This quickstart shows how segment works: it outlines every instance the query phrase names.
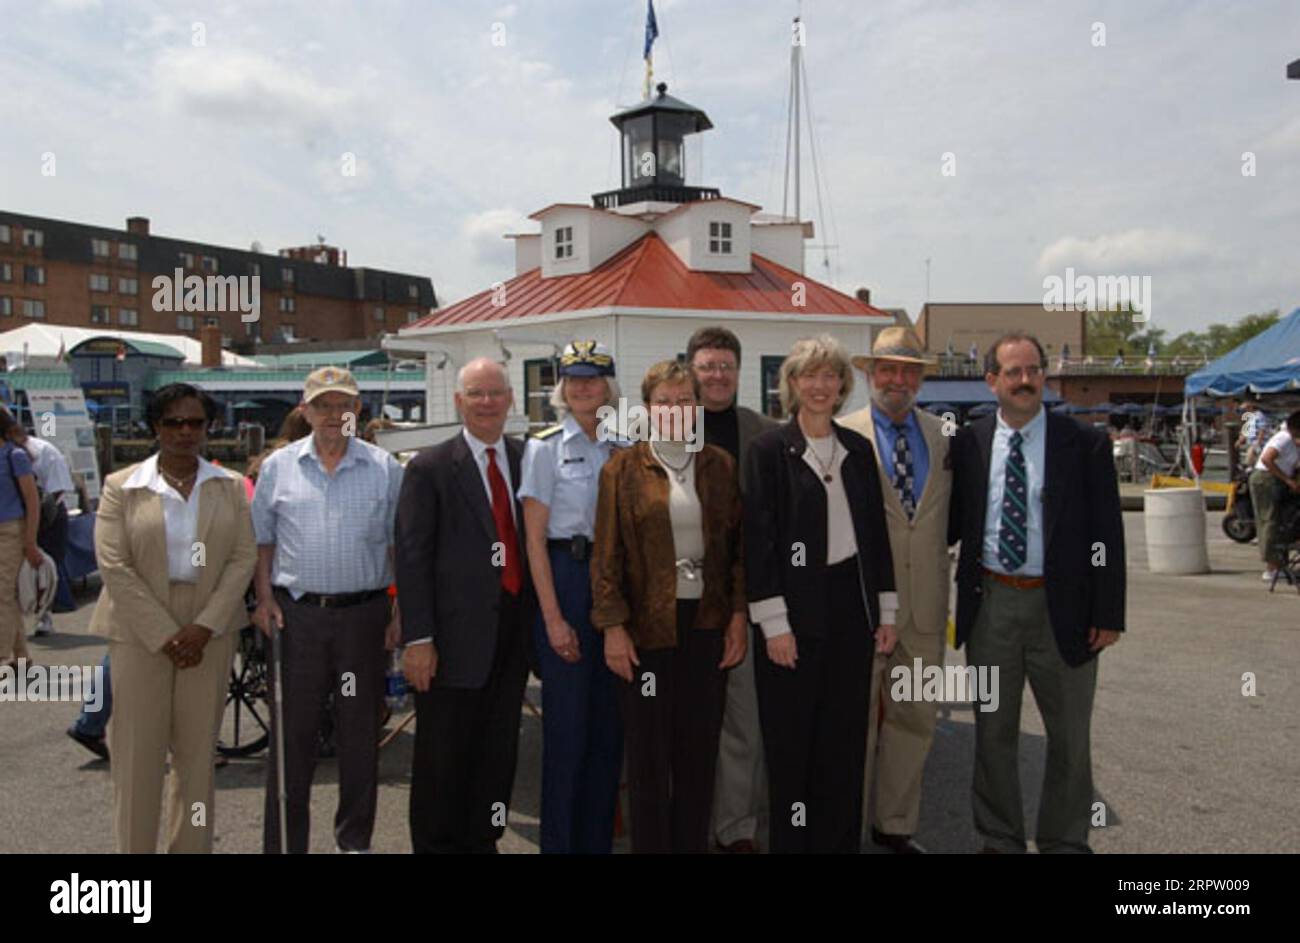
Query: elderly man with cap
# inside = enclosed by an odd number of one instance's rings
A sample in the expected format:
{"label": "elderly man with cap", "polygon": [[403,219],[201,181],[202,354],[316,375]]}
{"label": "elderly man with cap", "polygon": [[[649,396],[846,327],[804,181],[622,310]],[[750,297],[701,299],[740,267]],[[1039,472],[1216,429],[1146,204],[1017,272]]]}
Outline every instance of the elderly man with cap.
{"label": "elderly man with cap", "polygon": [[[391,455],[357,435],[361,405],[357,384],[349,370],[326,366],[307,376],[302,407],[313,434],[277,450],[261,466],[252,508],[258,550],[256,623],[263,632],[283,631],[283,731],[272,731],[284,750],[288,851],[301,854],[308,850],[310,793],[317,751],[317,729],[328,694],[334,691],[339,787],[334,833],[338,851],[368,852],[376,814],[380,704],[384,695],[385,643],[395,644],[400,627],[385,588],[393,581],[392,546],[403,469]],[[268,763],[263,850],[279,850],[277,764]]]}
{"label": "elderly man with cap", "polygon": [[549,401],[563,421],[528,440],[523,461],[521,487],[529,561],[539,608],[532,633],[542,680],[543,746],[541,844],[542,853],[610,853],[612,843],[614,815],[622,757],[622,732],[615,677],[604,662],[602,641],[592,628],[590,562],[600,471],[614,450],[628,444],[601,422],[597,411],[607,405],[616,407],[620,394],[613,359],[604,344],[589,340],[570,343],[560,357],[559,380]]}
{"label": "elderly man with cap", "polygon": [[918,659],[923,667],[943,665],[950,579],[947,552],[947,529],[952,482],[948,453],[951,439],[944,434],[944,421],[915,407],[927,362],[920,341],[910,328],[892,326],[879,332],[869,357],[855,357],[853,362],[870,380],[871,405],[839,420],[874,443],[881,468],[881,482],[899,602],[896,625],[898,640],[891,654],[875,656],[868,738],[867,795],[874,775],[876,796],[872,840],[898,853],[919,853],[924,850],[912,838],[918,824],[923,771],[935,728],[937,703],[891,699],[893,673],[902,668],[910,676]]}

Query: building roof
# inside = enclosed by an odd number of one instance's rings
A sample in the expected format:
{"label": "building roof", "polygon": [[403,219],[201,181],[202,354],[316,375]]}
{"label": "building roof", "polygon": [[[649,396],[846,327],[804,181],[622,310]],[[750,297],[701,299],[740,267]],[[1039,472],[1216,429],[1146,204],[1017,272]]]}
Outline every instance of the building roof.
{"label": "building roof", "polygon": [[363,349],[359,350],[322,350],[298,353],[257,355],[253,359],[266,367],[281,368],[295,368],[301,366],[343,366],[351,368],[362,366],[382,366],[388,363],[388,352],[378,349]]}
{"label": "building roof", "polygon": [[[140,355],[167,359],[184,360],[184,354],[172,346],[160,342],[141,340],[132,337],[104,336],[96,335],[80,342],[68,351],[85,353],[85,345],[98,341],[106,340],[122,345]],[[110,351],[106,350],[101,353],[107,356],[112,356],[116,354],[116,350]]]}
{"label": "building roof", "polygon": [[[147,382],[147,389],[157,389],[170,383],[185,382],[210,391],[288,389],[301,390],[309,370],[305,367],[295,370],[233,370],[207,369],[168,371],[154,371]],[[362,390],[382,389],[386,386],[392,390],[422,390],[426,387],[424,373],[412,373],[404,376],[384,370],[363,370],[353,371],[353,376]]]}
{"label": "building roof", "polygon": [[[495,291],[488,289],[437,312],[400,330],[401,336],[419,332],[423,329],[490,324],[541,315],[614,307],[627,308],[702,310],[739,313],[780,313],[795,317],[811,315],[887,316],[876,308],[754,253],[750,272],[735,273],[691,271],[657,234],[649,232],[590,272],[542,279],[540,266],[516,276]],[[792,287],[797,282],[806,286],[802,306],[795,306]],[[505,304],[492,304],[504,292]]]}
{"label": "building roof", "polygon": [[[257,251],[248,251],[203,242],[23,214],[0,210],[0,222],[38,229],[44,233],[43,259],[90,265],[98,261],[93,254],[91,239],[104,239],[134,245],[137,249],[137,267],[142,283],[148,284],[153,273],[173,275],[182,252],[217,258],[217,276],[251,275],[254,263],[260,267],[259,284],[263,291],[281,291],[287,288],[282,272],[287,269],[294,271],[292,287],[296,294],[428,308],[438,304],[432,281],[427,277],[357,266],[337,266]],[[410,299],[408,287],[416,285],[418,298]],[[192,269],[188,274],[205,275],[210,274]]]}
{"label": "building roof", "polygon": [[0,379],[13,390],[77,389],[78,385],[69,370],[15,370],[0,375]]}
{"label": "building roof", "polygon": [[[196,366],[201,363],[202,344],[196,339],[183,335],[104,329],[92,329],[70,326],[31,323],[8,331],[0,332],[0,355],[6,356],[11,368],[19,366],[25,353],[28,364],[39,357],[54,361],[61,346],[65,354],[84,341],[94,338],[113,337],[138,348],[142,343],[153,343],[165,345],[183,356],[187,364]],[[228,367],[239,366],[256,367],[257,362],[223,349],[221,353],[223,365]]]}

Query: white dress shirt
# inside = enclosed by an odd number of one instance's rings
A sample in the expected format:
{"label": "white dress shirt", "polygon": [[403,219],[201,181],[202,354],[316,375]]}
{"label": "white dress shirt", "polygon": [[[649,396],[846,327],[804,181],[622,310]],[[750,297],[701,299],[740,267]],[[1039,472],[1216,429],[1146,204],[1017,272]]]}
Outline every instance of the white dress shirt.
{"label": "white dress shirt", "polygon": [[[1046,410],[1040,406],[1036,416],[1018,430],[1022,437],[1021,449],[1026,465],[1028,494],[1026,556],[1024,565],[1014,573],[1018,576],[1038,577],[1043,575],[1043,518],[1042,495],[1045,477]],[[999,560],[998,551],[1006,466],[1010,450],[1010,439],[1015,430],[1005,422],[999,408],[992,445],[989,472],[986,513],[981,565],[997,572],[1005,572]]]}
{"label": "white dress shirt", "polygon": [[[462,434],[471,451],[479,472],[484,487],[489,509],[492,507],[492,491],[488,475],[488,463],[487,448],[493,448],[496,465],[501,473],[510,499],[509,503],[516,530],[519,526],[518,516],[515,508],[514,493],[508,457],[503,437],[499,437],[494,443],[486,443],[471,434],[466,427],[462,427]],[[423,637],[406,643],[405,648],[432,642],[432,637]]]}
{"label": "white dress shirt", "polygon": [[495,462],[505,482],[513,519],[518,529],[517,511],[515,511],[514,492],[508,457],[503,436],[499,436],[494,443],[486,443],[478,439],[463,427],[462,433],[472,452],[484,486],[489,508],[492,506],[492,491],[488,475],[488,459],[486,451],[489,447],[494,449]]}
{"label": "white dress shirt", "polygon": [[207,479],[229,477],[226,471],[201,458],[198,459],[198,472],[188,499],[182,497],[163,477],[158,467],[158,455],[156,454],[143,462],[123,484],[123,488],[146,488],[159,494],[163,505],[169,577],[172,582],[198,583],[199,569],[194,564],[195,543],[197,539],[198,515],[201,486]]}

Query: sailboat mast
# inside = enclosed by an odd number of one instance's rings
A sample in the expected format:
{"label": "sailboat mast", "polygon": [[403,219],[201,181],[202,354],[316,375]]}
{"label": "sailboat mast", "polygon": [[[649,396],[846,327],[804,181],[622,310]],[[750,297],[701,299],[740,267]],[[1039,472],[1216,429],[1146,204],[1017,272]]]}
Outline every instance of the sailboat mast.
{"label": "sailboat mast", "polygon": [[803,47],[800,41],[800,17],[794,17],[794,33],[790,47],[790,93],[793,97],[794,117],[794,219],[801,220],[800,209],[800,101],[801,96],[800,83],[800,51]]}

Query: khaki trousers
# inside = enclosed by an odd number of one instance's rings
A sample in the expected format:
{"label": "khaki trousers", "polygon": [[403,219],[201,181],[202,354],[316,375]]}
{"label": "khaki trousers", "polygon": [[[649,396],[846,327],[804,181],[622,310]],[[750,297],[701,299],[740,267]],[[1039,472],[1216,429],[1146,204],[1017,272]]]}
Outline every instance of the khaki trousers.
{"label": "khaki trousers", "polygon": [[[914,669],[914,659],[922,659],[922,670],[932,665],[944,666],[944,632],[922,633],[900,628],[897,644],[890,655],[875,654],[873,663],[872,696],[869,716],[866,779],[866,794],[869,798],[874,777],[875,806],[872,822],[880,832],[893,835],[914,835],[918,827],[923,773],[935,730],[938,704],[932,701],[895,701],[891,699],[892,675],[896,668],[902,668],[910,677]],[[881,722],[882,698],[884,714]]]}
{"label": "khaki trousers", "polygon": [[[109,640],[113,710],[108,729],[114,797],[117,848],[120,853],[155,853],[164,796],[164,767],[170,750],[172,768],[166,778],[167,819],[165,837],[168,853],[211,853],[213,844],[214,814],[214,754],[238,632],[229,631],[209,640],[199,665],[179,671],[165,653],[151,653],[140,644]],[[195,584],[172,583],[168,610],[180,625],[187,625],[198,611],[194,597]]]}
{"label": "khaki trousers", "polygon": [[25,632],[25,625],[17,600],[17,576],[23,560],[23,538],[25,522],[22,518],[0,523],[0,664],[20,658],[29,658]]}

